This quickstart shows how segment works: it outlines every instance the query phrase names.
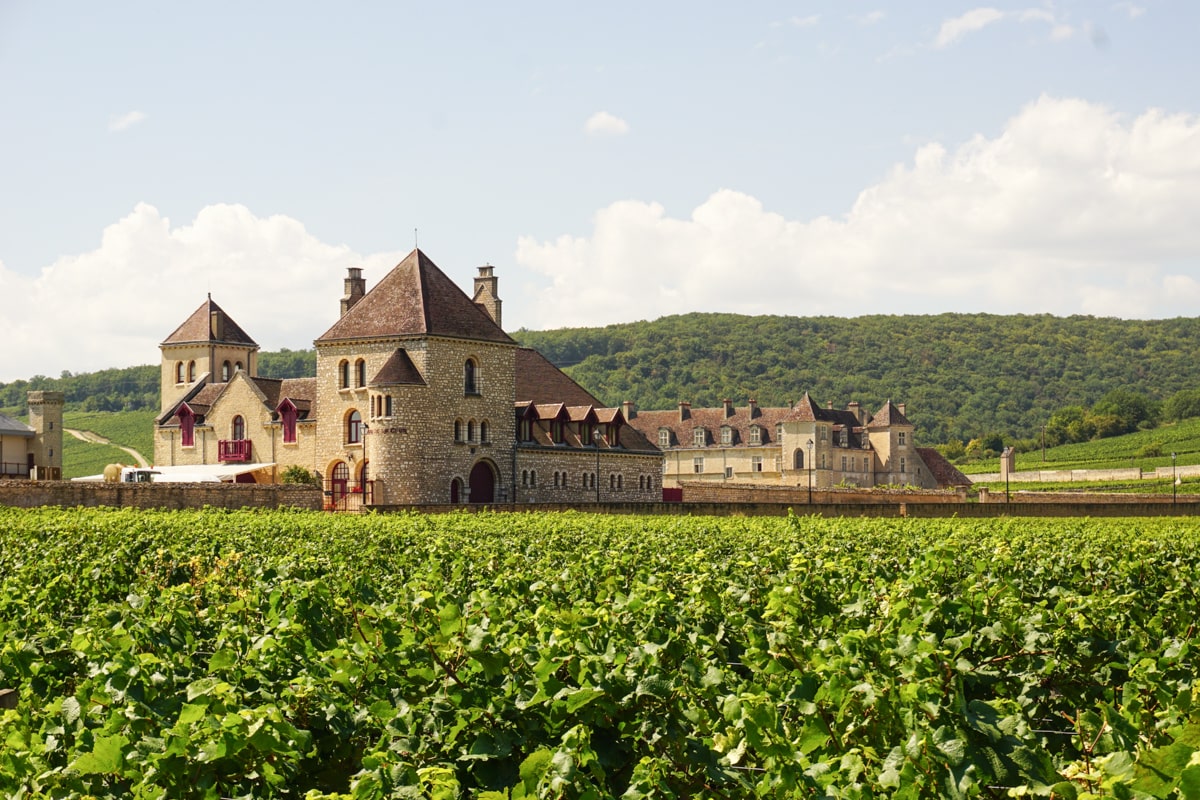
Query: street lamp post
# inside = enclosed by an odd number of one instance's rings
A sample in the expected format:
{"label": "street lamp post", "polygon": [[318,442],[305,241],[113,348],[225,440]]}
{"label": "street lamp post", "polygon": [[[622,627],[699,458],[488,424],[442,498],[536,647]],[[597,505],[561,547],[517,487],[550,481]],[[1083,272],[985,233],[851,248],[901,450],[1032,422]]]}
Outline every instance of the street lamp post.
{"label": "street lamp post", "polygon": [[812,459],[812,454],[814,442],[811,438],[807,440],[808,458],[808,504],[812,505],[813,462]]}
{"label": "street lamp post", "polygon": [[1176,462],[1177,454],[1173,452],[1171,453],[1172,463],[1172,487],[1173,489],[1172,502],[1175,506],[1177,499],[1178,480],[1176,474]]}
{"label": "street lamp post", "polygon": [[596,467],[593,479],[595,483],[596,493],[596,502],[600,503],[600,483],[599,479],[600,461],[600,446],[601,434],[598,428],[592,431],[592,437],[593,443],[596,449]]}

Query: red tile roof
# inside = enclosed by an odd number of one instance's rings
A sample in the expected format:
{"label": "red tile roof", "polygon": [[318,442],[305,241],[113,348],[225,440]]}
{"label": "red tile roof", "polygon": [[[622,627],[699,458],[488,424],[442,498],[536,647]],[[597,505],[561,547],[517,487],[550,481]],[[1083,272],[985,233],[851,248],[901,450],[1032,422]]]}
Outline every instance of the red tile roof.
{"label": "red tile roof", "polygon": [[912,425],[898,407],[893,404],[891,400],[887,400],[883,406],[874,416],[868,426],[871,428],[884,428],[899,425],[911,426]]}
{"label": "red tile roof", "polygon": [[202,343],[219,343],[245,345],[259,347],[230,316],[213,301],[210,294],[208,299],[162,342],[163,345]]}
{"label": "red tile roof", "polygon": [[926,465],[937,482],[939,488],[946,488],[971,485],[971,480],[964,474],[947,461],[942,454],[933,448],[917,447],[917,452]]}
{"label": "red tile roof", "polygon": [[317,344],[341,340],[416,335],[430,335],[513,344],[513,340],[421,251],[416,248],[390,271],[328,330],[316,340]]}
{"label": "red tile roof", "polygon": [[599,401],[537,351],[530,348],[519,348],[515,355],[515,401],[520,402],[525,401],[537,403],[564,402],[573,405],[587,405],[598,406],[602,405]]}

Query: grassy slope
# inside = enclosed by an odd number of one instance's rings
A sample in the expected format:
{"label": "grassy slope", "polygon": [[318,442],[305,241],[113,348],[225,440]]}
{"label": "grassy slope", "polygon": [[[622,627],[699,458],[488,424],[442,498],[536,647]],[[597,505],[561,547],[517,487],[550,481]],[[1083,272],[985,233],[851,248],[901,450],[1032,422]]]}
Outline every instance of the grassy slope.
{"label": "grassy slope", "polygon": [[72,478],[100,473],[108,463],[134,463],[134,459],[115,445],[132,447],[142,453],[148,460],[153,461],[153,421],[156,413],[149,411],[132,411],[128,412],[65,412],[64,417],[65,428],[91,431],[110,440],[112,445],[99,444],[82,441],[68,434],[64,435],[64,478]]}

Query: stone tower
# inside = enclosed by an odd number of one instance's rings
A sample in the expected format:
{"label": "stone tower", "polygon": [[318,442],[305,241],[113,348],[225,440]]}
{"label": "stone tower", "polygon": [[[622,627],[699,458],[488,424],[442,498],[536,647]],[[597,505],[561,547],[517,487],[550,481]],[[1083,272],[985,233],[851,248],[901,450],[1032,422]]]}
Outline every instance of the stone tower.
{"label": "stone tower", "polygon": [[161,389],[160,396],[162,412],[174,405],[181,396],[205,375],[211,375],[210,383],[226,383],[236,372],[245,371],[249,377],[256,377],[258,345],[209,297],[160,345],[162,356]]}
{"label": "stone tower", "polygon": [[31,447],[36,473],[30,476],[42,480],[61,480],[62,468],[64,394],[60,391],[28,391],[29,423],[35,432]]}

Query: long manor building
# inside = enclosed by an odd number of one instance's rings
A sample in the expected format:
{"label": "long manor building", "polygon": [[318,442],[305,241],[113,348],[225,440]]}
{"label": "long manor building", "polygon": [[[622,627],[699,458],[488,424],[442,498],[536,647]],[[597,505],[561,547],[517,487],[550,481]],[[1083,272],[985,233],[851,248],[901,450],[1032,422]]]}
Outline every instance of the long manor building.
{"label": "long manor building", "polygon": [[161,406],[155,433],[156,465],[190,465],[228,462],[262,466],[243,478],[275,482],[289,465],[299,465],[319,476],[333,504],[358,494],[368,504],[643,502],[661,500],[662,453],[614,408],[608,408],[532,349],[521,348],[501,327],[501,302],[493,266],[480,266],[470,298],[417,248],[368,290],[360,269],[349,269],[336,322],[315,340],[316,376],[294,380],[259,377],[255,342],[210,296],[161,343]]}
{"label": "long manor building", "polygon": [[630,402],[623,405],[625,419],[663,452],[663,485],[675,488],[694,481],[778,485],[824,489],[840,485],[857,487],[898,486],[941,488],[969,485],[970,481],[932,448],[916,447],[913,438],[914,427],[905,414],[905,405],[887,401],[873,415],[858,402],[850,402],[844,410],[817,404],[807,393],[787,407],[761,407],[752,399],[742,408],[727,399],[717,408],[694,408],[686,401],[673,410],[637,411]]}

